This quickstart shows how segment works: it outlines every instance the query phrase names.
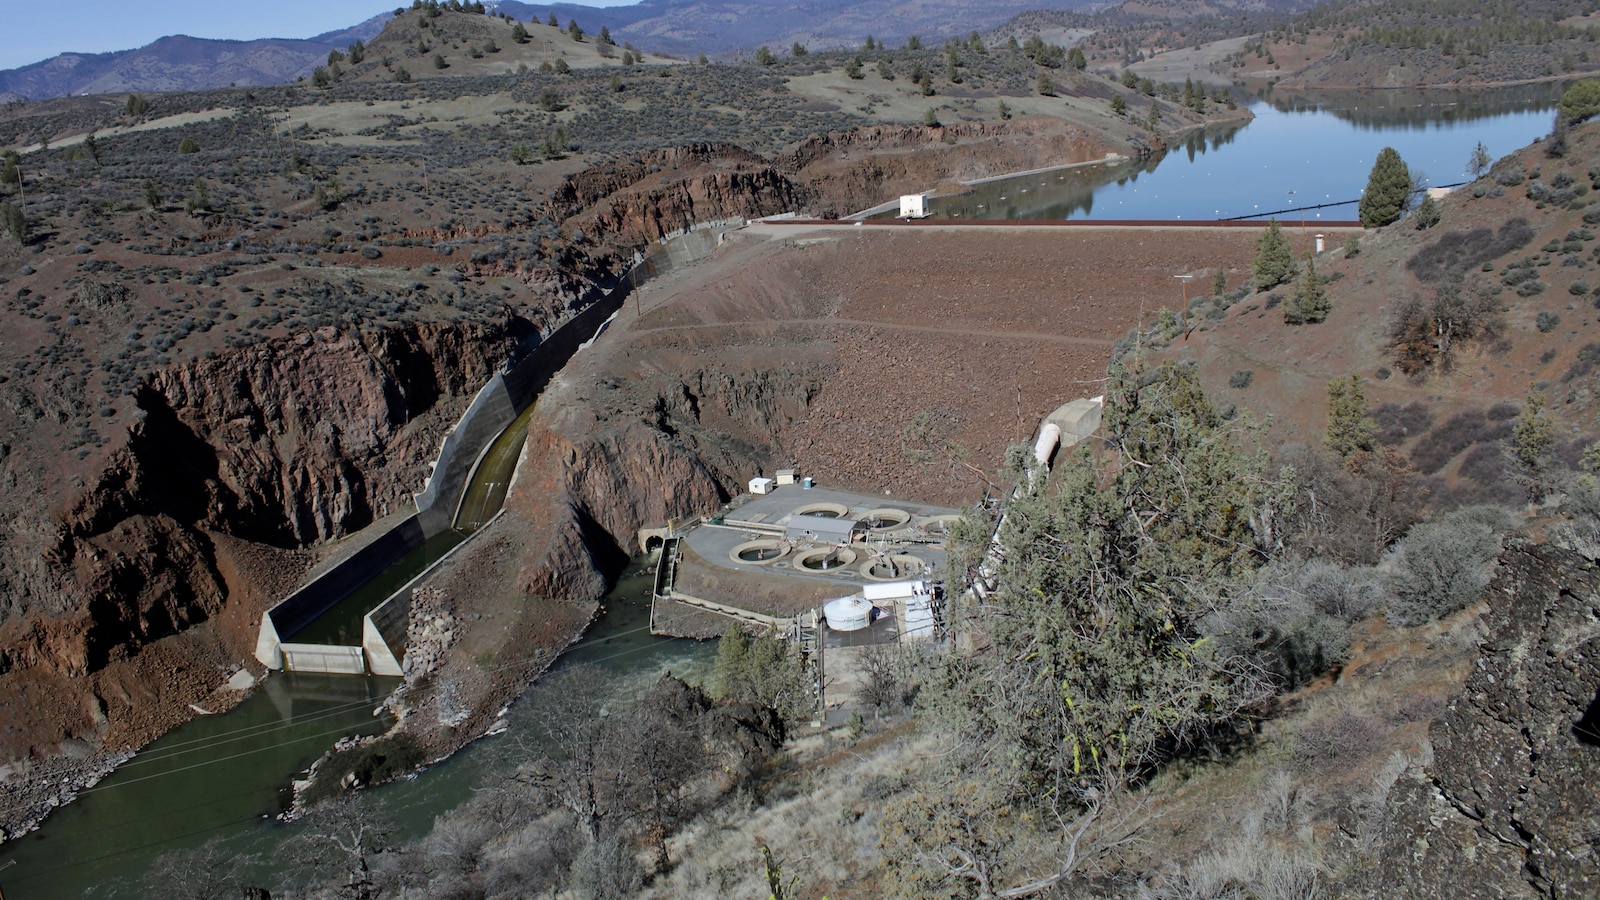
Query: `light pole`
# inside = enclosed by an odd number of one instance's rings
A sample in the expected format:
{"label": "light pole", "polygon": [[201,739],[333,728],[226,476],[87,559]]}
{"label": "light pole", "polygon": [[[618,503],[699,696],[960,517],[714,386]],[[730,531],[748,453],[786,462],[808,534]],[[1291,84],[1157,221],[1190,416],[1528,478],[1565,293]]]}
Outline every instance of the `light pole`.
{"label": "light pole", "polygon": [[1182,287],[1183,304],[1180,313],[1180,321],[1186,322],[1188,315],[1187,292],[1187,283],[1196,276],[1192,274],[1180,274],[1172,276],[1174,279],[1179,280]]}

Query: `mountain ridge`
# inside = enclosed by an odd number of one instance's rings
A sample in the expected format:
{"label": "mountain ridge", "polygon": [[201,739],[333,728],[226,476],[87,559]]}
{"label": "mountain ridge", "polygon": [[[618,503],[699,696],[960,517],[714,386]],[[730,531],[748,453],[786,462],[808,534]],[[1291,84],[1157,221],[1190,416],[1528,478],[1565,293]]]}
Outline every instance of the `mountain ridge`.
{"label": "mountain ridge", "polygon": [[393,13],[384,13],[353,26],[304,39],[272,38],[229,40],[170,35],[134,49],[96,53],[69,52],[14,69],[0,71],[0,101],[37,100],[69,95],[153,91],[195,91],[237,85],[281,84],[307,74],[325,61],[330,50],[343,49],[356,40],[369,40],[380,32]]}

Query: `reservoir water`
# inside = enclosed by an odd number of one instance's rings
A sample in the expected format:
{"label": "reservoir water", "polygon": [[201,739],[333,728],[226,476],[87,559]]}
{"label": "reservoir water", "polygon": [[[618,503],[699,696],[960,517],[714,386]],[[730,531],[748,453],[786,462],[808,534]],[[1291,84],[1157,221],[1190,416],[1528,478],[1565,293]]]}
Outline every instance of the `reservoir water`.
{"label": "reservoir water", "polygon": [[[295,859],[282,845],[301,829],[275,821],[287,782],[344,734],[371,733],[388,725],[372,713],[394,682],[377,679],[286,675],[274,674],[238,708],[222,716],[202,717],[167,736],[49,819],[39,831],[0,846],[1,883],[8,899],[147,896],[142,880],[155,857],[216,840],[225,854],[255,856],[254,875],[271,888],[296,875]],[[1391,145],[1435,184],[1455,182],[1479,140],[1498,158],[1549,132],[1551,104],[1559,89],[1441,98],[1383,92],[1343,98],[1279,98],[1254,105],[1254,122],[1191,136],[1163,157],[1109,169],[1097,166],[990,182],[965,195],[934,201],[935,215],[984,218],[1209,220],[1282,209],[1285,222],[1299,220],[1299,207],[1358,198],[1378,149]],[[605,601],[605,614],[558,665],[592,664],[611,674],[614,690],[633,690],[667,670],[692,677],[708,665],[715,646],[648,636],[648,574],[622,579]],[[453,808],[515,761],[517,743],[504,735],[482,741],[418,777],[363,793],[366,802],[399,824],[401,836],[424,834],[436,815]],[[508,477],[484,476],[480,492],[465,499],[457,525],[468,531],[498,510]],[[528,733],[539,712],[538,686],[511,710],[511,736]],[[521,439],[513,427],[504,445],[487,457],[515,462]],[[1356,218],[1352,205],[1308,212],[1307,220]],[[406,565],[419,568],[442,547],[428,547]],[[648,272],[672,262],[649,260]]]}
{"label": "reservoir water", "polygon": [[[1384,92],[1259,100],[1249,106],[1255,119],[1187,134],[1163,155],[1109,167],[1094,165],[986,181],[959,195],[935,198],[929,202],[931,218],[998,220],[1126,220],[1205,221],[1276,214],[1283,222],[1351,221],[1378,151],[1392,145],[1411,169],[1436,187],[1466,181],[1465,167],[1477,143],[1482,142],[1497,159],[1550,132],[1553,103],[1560,89],[1541,86],[1475,95]],[[895,218],[893,211],[873,218]]]}

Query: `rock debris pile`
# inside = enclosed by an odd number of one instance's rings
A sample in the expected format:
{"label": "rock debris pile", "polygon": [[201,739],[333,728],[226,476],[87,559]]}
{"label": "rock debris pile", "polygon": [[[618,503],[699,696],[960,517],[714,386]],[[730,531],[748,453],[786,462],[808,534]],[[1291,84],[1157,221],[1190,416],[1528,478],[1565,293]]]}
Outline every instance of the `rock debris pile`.
{"label": "rock debris pile", "polygon": [[456,623],[448,601],[443,591],[437,588],[424,587],[413,590],[407,628],[407,646],[402,667],[406,685],[411,686],[437,666],[456,637]]}

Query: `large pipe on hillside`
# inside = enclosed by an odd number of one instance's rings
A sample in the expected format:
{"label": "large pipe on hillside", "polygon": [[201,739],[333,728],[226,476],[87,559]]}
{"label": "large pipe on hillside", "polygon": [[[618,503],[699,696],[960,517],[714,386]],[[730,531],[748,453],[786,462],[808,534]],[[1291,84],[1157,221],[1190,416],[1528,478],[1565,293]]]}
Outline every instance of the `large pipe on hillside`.
{"label": "large pipe on hillside", "polygon": [[1060,444],[1062,433],[1061,428],[1054,423],[1046,422],[1042,426],[1034,446],[1034,455],[1039,466],[1039,470],[1048,471],[1053,457]]}

